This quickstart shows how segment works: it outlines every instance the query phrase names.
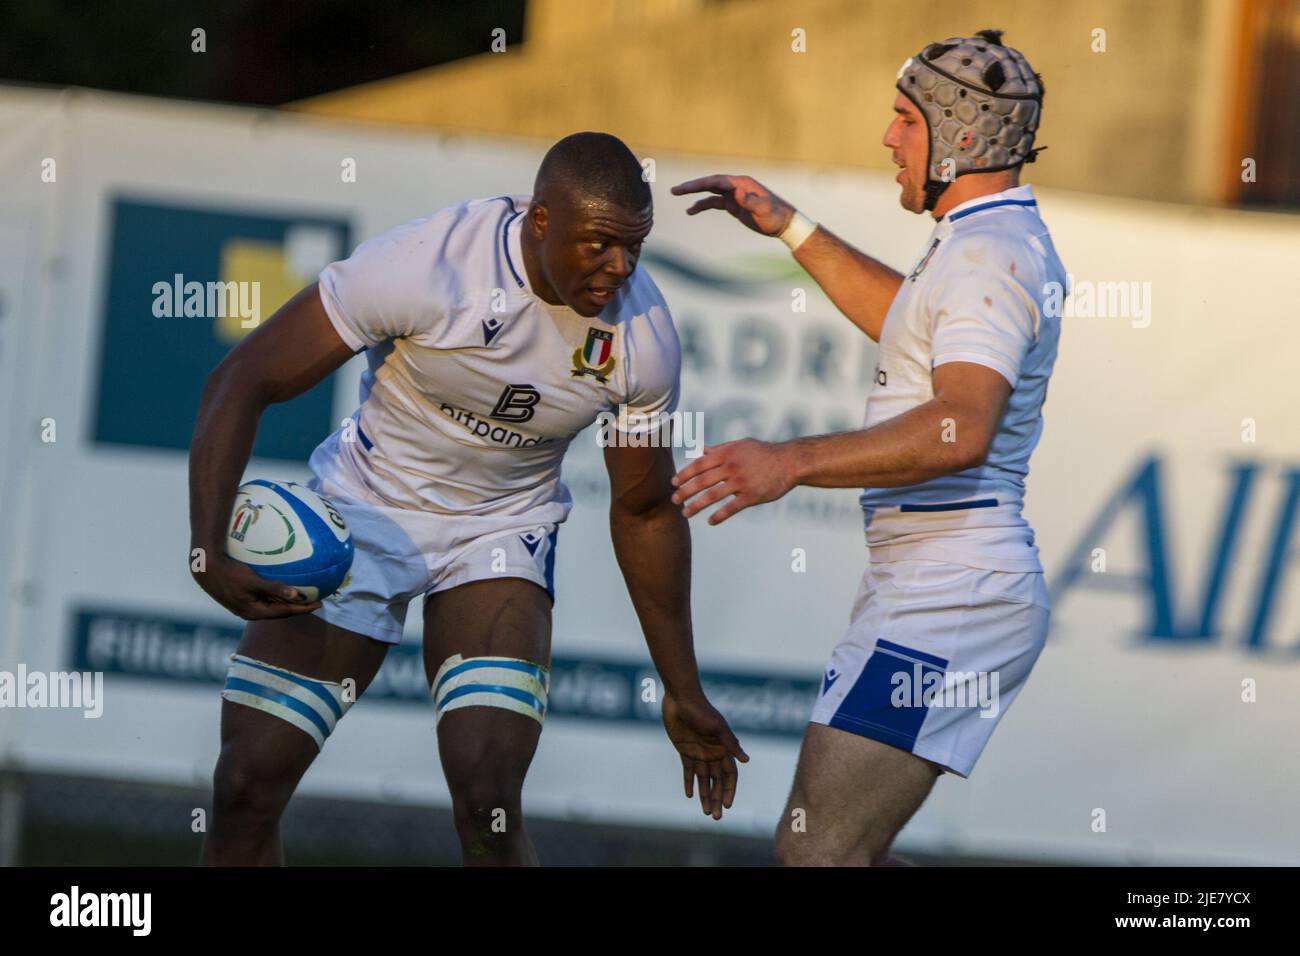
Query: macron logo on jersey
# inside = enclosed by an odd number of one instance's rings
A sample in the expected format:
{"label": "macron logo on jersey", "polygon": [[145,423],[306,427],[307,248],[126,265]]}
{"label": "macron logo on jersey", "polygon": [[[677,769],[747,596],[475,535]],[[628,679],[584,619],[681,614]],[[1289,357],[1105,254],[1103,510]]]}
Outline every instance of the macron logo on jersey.
{"label": "macron logo on jersey", "polygon": [[828,668],[824,676],[821,694],[825,695],[841,674],[833,668]]}
{"label": "macron logo on jersey", "polygon": [[484,334],[485,346],[489,345],[505,324],[500,319],[494,318],[489,318],[482,321]]}

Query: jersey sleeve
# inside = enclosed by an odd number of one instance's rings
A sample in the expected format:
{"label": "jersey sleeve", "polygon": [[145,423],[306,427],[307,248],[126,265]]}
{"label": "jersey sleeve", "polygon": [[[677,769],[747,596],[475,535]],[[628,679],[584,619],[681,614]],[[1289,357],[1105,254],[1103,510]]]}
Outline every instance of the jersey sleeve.
{"label": "jersey sleeve", "polygon": [[323,307],[340,337],[356,352],[390,339],[409,336],[428,329],[448,311],[435,301],[435,284],[428,280],[434,266],[432,250],[436,248],[436,228],[431,218],[406,223],[363,243],[349,257],[326,266],[319,275],[319,289]]}
{"label": "jersey sleeve", "polygon": [[931,294],[928,305],[932,332],[932,368],[951,362],[970,362],[996,370],[1015,388],[1024,359],[1036,340],[1038,328],[1038,306],[1018,279],[1006,271],[993,268],[971,268],[946,276]]}
{"label": "jersey sleeve", "polygon": [[627,342],[627,419],[620,421],[619,428],[629,434],[642,434],[660,426],[663,418],[677,409],[680,391],[681,353],[679,341],[666,305],[660,300],[649,307],[643,320]]}

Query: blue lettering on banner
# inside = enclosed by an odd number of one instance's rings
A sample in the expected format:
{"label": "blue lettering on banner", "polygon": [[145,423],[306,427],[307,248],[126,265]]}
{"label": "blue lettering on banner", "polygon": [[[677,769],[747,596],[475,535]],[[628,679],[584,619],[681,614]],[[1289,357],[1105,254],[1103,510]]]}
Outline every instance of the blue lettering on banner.
{"label": "blue lettering on banner", "polygon": [[[1253,462],[1234,462],[1229,469],[1229,488],[1219,512],[1217,530],[1200,585],[1200,601],[1190,615],[1180,615],[1170,541],[1166,526],[1163,462],[1157,455],[1145,457],[1100,508],[1069,553],[1061,572],[1052,580],[1051,592],[1054,609],[1064,595],[1076,588],[1125,591],[1145,596],[1148,617],[1140,636],[1143,641],[1180,645],[1210,645],[1223,636],[1219,612],[1234,571],[1241,567],[1241,533],[1262,466]],[[1280,474],[1283,490],[1275,518],[1268,524],[1272,531],[1258,579],[1254,583],[1237,644],[1249,652],[1300,655],[1300,644],[1281,648],[1270,642],[1270,634],[1287,564],[1294,557],[1290,543],[1300,508],[1300,468],[1290,467]],[[1135,512],[1141,529],[1139,552],[1140,569],[1132,574],[1092,574],[1089,562],[1093,549],[1102,545],[1110,528],[1127,512]]]}
{"label": "blue lettering on banner", "polygon": [[[73,613],[72,669],[104,672],[109,676],[218,686],[224,683],[230,659],[242,635],[242,628],[136,610],[81,608]],[[605,658],[554,657],[551,670],[548,716],[624,723],[657,724],[660,719],[658,678],[651,665]],[[797,738],[803,734],[817,691],[819,681],[772,674],[741,674],[704,670],[701,676],[705,691],[737,733],[765,734]],[[393,648],[364,696],[367,700],[378,699],[431,707],[420,645],[404,643]],[[655,702],[643,701],[642,687],[646,677],[656,681]]]}

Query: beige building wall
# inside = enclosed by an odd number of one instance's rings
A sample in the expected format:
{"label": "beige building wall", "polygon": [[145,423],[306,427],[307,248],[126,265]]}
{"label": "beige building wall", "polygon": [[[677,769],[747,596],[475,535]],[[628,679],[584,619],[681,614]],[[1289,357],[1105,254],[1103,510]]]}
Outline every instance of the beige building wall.
{"label": "beige building wall", "polygon": [[1240,5],[1243,0],[801,0],[529,0],[524,42],[513,48],[303,101],[292,108],[336,117],[554,139],[578,129],[601,129],[620,135],[642,153],[657,149],[885,170],[891,168],[880,138],[891,115],[895,75],[903,60],[931,41],[988,27],[1006,30],[1005,42],[1022,49],[1044,78],[1047,98],[1037,144],[1048,147],[1025,178],[1050,186],[1179,202],[1211,202],[1219,199],[1228,152]]}

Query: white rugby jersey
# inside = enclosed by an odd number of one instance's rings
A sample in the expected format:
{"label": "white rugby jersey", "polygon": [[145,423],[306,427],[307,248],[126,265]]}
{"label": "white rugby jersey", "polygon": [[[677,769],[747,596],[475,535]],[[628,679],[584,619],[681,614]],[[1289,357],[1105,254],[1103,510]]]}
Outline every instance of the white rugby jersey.
{"label": "white rugby jersey", "polygon": [[572,504],[561,478],[561,462],[570,441],[602,412],[626,404],[631,414],[670,413],[679,393],[680,347],[667,305],[647,272],[638,266],[597,318],[586,319],[567,307],[545,304],[530,287],[521,252],[521,232],[528,196],[473,200],[405,224],[361,244],[349,258],[329,265],[318,276],[322,303],[339,336],[356,351],[367,350],[369,366],[361,381],[361,406],[351,422],[320,446],[313,462],[338,443],[335,475],[391,507],[457,515],[528,515],[539,522],[563,521]]}
{"label": "white rugby jersey", "polygon": [[1041,412],[1057,351],[1061,319],[1047,312],[1045,283],[1066,283],[1066,274],[1039,213],[1030,185],[965,201],[941,219],[889,308],[880,337],[875,378],[869,397],[864,428],[891,419],[933,398],[932,369],[950,361],[972,362],[994,369],[1013,386],[1004,415],[984,465],[908,487],[865,489],[860,500],[865,513],[867,542],[874,562],[923,558],[994,570],[1042,571],[1033,532],[1021,513],[1029,458],[1042,432]]}

